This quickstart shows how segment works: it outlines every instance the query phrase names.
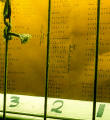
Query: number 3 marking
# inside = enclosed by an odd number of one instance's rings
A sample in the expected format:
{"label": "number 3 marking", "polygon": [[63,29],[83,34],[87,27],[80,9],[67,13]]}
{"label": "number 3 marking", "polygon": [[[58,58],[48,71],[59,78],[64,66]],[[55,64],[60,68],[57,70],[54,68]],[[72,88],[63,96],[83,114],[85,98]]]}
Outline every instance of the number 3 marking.
{"label": "number 3 marking", "polygon": [[58,107],[54,108],[51,109],[51,112],[62,113],[62,111],[60,109],[63,107],[64,103],[62,100],[57,100],[52,104],[54,105],[58,103],[60,103],[60,105]]}
{"label": "number 3 marking", "polygon": [[19,100],[20,98],[16,96],[12,96],[11,99],[11,105],[8,107],[17,107],[15,106],[19,105]]}

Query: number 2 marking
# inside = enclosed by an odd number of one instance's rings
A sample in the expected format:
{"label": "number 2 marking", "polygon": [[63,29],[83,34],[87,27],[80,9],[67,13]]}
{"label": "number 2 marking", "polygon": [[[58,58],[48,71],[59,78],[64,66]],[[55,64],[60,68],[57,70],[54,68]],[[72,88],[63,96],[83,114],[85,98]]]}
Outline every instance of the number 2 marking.
{"label": "number 2 marking", "polygon": [[11,105],[8,107],[17,107],[15,106],[19,105],[19,100],[20,98],[16,96],[12,96],[11,99]]}
{"label": "number 2 marking", "polygon": [[57,100],[52,104],[54,105],[58,103],[60,103],[60,105],[58,107],[54,108],[51,109],[51,112],[62,113],[62,111],[60,109],[63,107],[64,103],[62,100]]}

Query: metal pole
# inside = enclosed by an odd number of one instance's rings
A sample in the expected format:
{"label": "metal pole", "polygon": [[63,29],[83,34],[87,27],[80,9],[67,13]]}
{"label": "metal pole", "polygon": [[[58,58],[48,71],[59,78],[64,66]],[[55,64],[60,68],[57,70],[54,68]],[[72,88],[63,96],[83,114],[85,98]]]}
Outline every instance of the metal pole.
{"label": "metal pole", "polygon": [[[3,120],[6,120],[6,102],[7,88],[7,81],[8,67],[8,41],[9,39],[8,32],[10,32],[11,28],[10,23],[11,25],[11,5],[10,0],[7,0],[5,4],[4,13],[4,22],[6,26],[5,31],[5,36],[6,34],[5,39],[6,39],[5,44],[5,65],[4,80],[4,98],[3,103],[4,101],[3,106]],[[9,22],[6,21],[7,19],[8,21]],[[8,14],[5,14],[6,13]]]}
{"label": "metal pole", "polygon": [[48,28],[47,41],[47,53],[46,66],[46,77],[45,90],[45,96],[44,109],[44,120],[46,120],[47,116],[47,104],[48,100],[47,102],[48,96],[48,79],[49,65],[49,51],[50,37],[50,21],[51,7],[51,0],[49,0],[49,4],[47,5],[49,5],[48,10]]}
{"label": "metal pole", "polygon": [[97,0],[97,27],[96,40],[96,51],[95,64],[95,71],[94,84],[94,92],[93,105],[93,113],[92,120],[95,120],[96,112],[96,104],[97,100],[96,102],[97,96],[97,83],[98,79],[97,81],[98,75],[98,58],[99,44],[99,36],[100,32],[99,34],[100,28],[100,0]]}

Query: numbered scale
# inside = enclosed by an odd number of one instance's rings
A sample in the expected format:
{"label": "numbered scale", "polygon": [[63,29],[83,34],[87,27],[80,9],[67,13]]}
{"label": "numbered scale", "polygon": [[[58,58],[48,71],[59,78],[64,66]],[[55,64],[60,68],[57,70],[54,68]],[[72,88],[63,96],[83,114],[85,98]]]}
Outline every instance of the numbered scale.
{"label": "numbered scale", "polygon": [[[86,101],[74,100],[62,99],[52,98],[48,98],[48,114],[47,116],[48,120],[57,118],[55,119],[72,120],[91,120],[92,116],[92,112],[93,102],[91,101]],[[43,97],[25,96],[25,95],[7,94],[7,118],[11,118],[28,119],[43,120],[44,108],[44,97]],[[110,110],[110,104],[108,103],[103,103],[99,102],[97,103],[96,120],[109,120],[110,116],[109,112]],[[0,112],[1,110],[0,116],[2,117],[3,100],[2,102],[1,100],[0,105]],[[3,94],[0,94],[0,97],[2,101],[3,99]]]}

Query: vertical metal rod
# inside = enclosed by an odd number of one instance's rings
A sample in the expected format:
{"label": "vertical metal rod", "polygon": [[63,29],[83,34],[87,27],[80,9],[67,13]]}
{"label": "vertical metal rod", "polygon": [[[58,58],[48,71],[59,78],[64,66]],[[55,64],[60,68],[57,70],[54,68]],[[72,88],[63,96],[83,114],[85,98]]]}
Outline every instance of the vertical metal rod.
{"label": "vertical metal rod", "polygon": [[99,36],[100,32],[99,34],[100,28],[100,0],[97,0],[97,27],[96,40],[96,51],[95,64],[95,71],[94,84],[94,92],[93,105],[93,113],[92,120],[95,120],[96,112],[96,106],[97,92],[97,83],[98,79],[97,81],[98,75],[98,58],[99,44]]}
{"label": "vertical metal rod", "polygon": [[49,66],[49,51],[50,37],[50,22],[51,8],[51,0],[49,0],[49,2],[48,6],[49,4],[48,9],[48,28],[47,41],[47,52],[46,65],[46,77],[45,90],[45,96],[44,109],[44,120],[46,120],[47,116],[47,106],[48,92],[48,80]]}
{"label": "vertical metal rod", "polygon": [[[7,81],[8,67],[8,42],[9,38],[8,34],[7,34],[5,44],[5,65],[4,78],[4,98],[3,103],[4,101],[3,106],[3,120],[6,120],[6,102],[7,88]],[[11,0],[6,0],[7,3],[6,3],[8,7],[8,14],[7,19],[9,20],[9,24],[11,24]],[[7,32],[8,33],[11,29],[8,25],[7,28],[8,26]]]}
{"label": "vertical metal rod", "polygon": [[8,65],[8,40],[6,40],[5,53],[5,68],[4,81],[4,98],[3,111],[3,120],[6,120],[6,102],[7,88],[7,79]]}

